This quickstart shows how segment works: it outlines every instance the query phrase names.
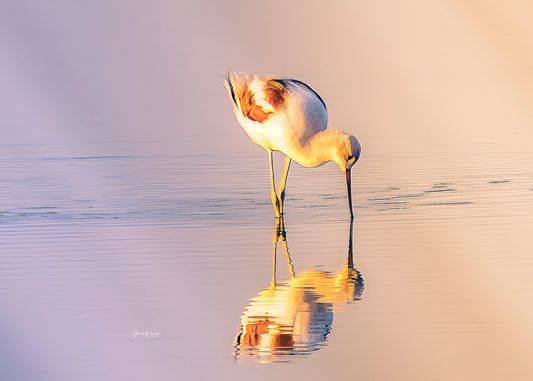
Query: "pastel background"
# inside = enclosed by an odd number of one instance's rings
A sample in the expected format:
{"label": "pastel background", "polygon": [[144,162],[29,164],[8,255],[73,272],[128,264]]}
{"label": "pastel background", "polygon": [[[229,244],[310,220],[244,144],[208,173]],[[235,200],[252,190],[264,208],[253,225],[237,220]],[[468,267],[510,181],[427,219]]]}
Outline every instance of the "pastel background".
{"label": "pastel background", "polygon": [[[5,1],[0,1],[0,285],[0,379],[13,380],[88,380],[299,379],[528,380],[533,376],[533,307],[531,290],[533,211],[533,5],[526,1],[305,1],[77,1]],[[233,341],[244,305],[270,281],[273,220],[266,154],[248,139],[235,121],[222,81],[228,70],[268,72],[305,81],[320,93],[328,105],[330,126],[355,134],[363,146],[361,161],[354,167],[355,261],[366,282],[363,298],[335,316],[326,347],[284,364],[242,364],[234,358]],[[342,174],[331,164],[315,169],[292,167],[287,190],[287,234],[297,270],[317,267],[334,273],[346,256],[348,225]],[[160,332],[157,338],[132,337],[135,330]]]}

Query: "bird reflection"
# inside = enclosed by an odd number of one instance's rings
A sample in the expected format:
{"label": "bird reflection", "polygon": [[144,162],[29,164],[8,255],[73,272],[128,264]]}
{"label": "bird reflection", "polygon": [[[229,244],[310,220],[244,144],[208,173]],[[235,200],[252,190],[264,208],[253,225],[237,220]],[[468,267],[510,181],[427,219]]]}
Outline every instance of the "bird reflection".
{"label": "bird reflection", "polygon": [[[302,272],[296,277],[288,248],[283,218],[277,218],[273,236],[273,259],[272,278],[270,287],[261,290],[257,295],[250,299],[241,316],[239,332],[235,340],[236,357],[257,356],[261,362],[279,362],[288,361],[288,355],[306,355],[324,346],[327,336],[331,329],[334,314],[347,304],[360,299],[363,293],[364,285],[361,274],[355,269],[353,261],[353,219],[350,226],[347,262],[335,273],[315,270]],[[282,282],[276,281],[276,251],[278,241],[281,241],[286,257],[290,279]]]}

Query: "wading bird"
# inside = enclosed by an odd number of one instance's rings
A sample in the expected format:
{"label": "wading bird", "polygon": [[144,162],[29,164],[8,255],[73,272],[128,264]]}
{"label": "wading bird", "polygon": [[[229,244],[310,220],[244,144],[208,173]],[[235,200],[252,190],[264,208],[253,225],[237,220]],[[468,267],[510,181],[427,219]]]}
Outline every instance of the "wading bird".
{"label": "wading bird", "polygon": [[[301,81],[290,79],[281,79],[268,76],[229,72],[225,82],[229,95],[232,100],[237,121],[252,140],[267,151],[270,167],[271,187],[271,198],[277,217],[282,217],[286,182],[291,160],[295,161],[305,167],[317,167],[331,160],[338,164],[346,177],[350,215],[353,220],[351,189],[351,168],[360,156],[361,147],[355,136],[343,132],[337,129],[327,130],[328,115],[324,101],[311,87]],[[278,193],[276,193],[273,167],[272,151],[278,150],[287,156],[285,166]]]}

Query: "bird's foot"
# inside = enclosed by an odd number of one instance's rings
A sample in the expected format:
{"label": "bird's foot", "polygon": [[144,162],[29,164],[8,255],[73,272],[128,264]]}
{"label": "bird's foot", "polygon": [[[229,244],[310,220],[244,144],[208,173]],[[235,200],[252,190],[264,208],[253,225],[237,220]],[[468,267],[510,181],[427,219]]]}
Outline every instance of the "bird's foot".
{"label": "bird's foot", "polygon": [[275,228],[277,236],[279,237],[283,234],[285,230],[284,223],[283,214],[279,215],[276,215],[276,219]]}

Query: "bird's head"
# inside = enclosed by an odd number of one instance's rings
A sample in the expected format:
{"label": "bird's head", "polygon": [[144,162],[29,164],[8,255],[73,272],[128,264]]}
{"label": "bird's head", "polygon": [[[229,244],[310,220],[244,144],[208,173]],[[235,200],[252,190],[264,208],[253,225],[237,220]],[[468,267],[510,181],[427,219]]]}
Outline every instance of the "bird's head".
{"label": "bird's head", "polygon": [[340,139],[338,138],[333,154],[333,159],[345,173],[348,192],[349,209],[352,221],[354,217],[352,206],[351,187],[351,169],[360,156],[361,147],[357,139],[352,135],[341,133]]}
{"label": "bird's head", "polygon": [[347,171],[351,169],[351,168],[359,158],[361,151],[361,147],[358,141],[355,136],[343,133],[340,139],[337,140],[333,154],[333,161],[335,161],[343,171]]}

